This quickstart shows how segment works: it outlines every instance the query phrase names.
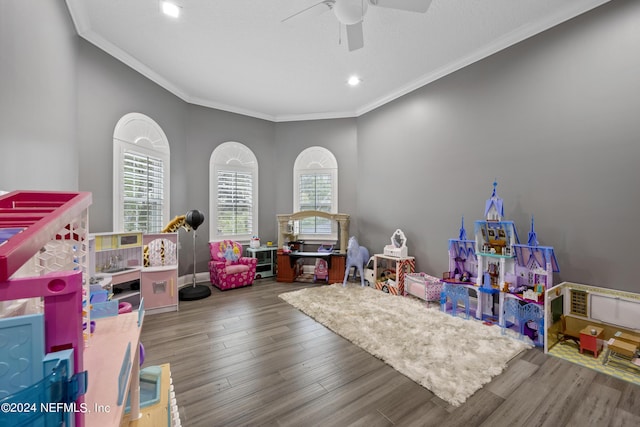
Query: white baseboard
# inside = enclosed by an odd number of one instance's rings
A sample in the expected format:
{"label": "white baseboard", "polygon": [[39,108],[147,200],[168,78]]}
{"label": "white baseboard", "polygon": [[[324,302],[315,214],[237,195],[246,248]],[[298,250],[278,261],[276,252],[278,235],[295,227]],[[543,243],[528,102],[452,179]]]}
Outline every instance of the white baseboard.
{"label": "white baseboard", "polygon": [[[178,289],[183,287],[192,285],[193,281],[193,273],[178,277]],[[196,282],[199,283],[207,282],[210,283],[210,276],[208,271],[206,272],[196,272]]]}

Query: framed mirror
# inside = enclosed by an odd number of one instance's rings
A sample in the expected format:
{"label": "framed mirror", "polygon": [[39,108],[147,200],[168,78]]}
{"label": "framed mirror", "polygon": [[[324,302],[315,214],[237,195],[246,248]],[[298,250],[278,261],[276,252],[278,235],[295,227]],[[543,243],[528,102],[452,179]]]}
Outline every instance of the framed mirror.
{"label": "framed mirror", "polygon": [[391,242],[394,248],[402,248],[406,246],[406,238],[402,230],[398,229],[394,232],[394,233],[391,238]]}

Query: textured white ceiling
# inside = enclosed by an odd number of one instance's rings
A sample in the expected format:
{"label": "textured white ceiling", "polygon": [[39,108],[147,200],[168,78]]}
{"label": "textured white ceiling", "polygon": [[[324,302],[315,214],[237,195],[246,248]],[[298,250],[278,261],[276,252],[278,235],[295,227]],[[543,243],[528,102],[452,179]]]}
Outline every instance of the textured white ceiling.
{"label": "textured white ceiling", "polygon": [[[319,15],[305,14],[282,23],[283,19],[320,0],[174,0],[182,9],[181,18],[174,19],[161,14],[159,0],[66,0],[79,35],[130,66],[187,102],[275,121],[283,121],[346,117],[356,117],[443,76],[611,0],[434,0],[426,13],[422,14],[370,6],[364,20],[364,48],[351,52],[347,49],[344,31],[331,10]],[[349,87],[345,82],[351,74],[358,74],[364,82],[358,87]]]}

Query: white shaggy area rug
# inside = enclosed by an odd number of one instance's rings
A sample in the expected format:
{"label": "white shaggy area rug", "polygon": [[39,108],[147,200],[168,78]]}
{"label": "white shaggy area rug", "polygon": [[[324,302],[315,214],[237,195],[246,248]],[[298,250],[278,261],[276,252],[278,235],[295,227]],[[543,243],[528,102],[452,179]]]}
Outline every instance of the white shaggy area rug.
{"label": "white shaggy area rug", "polygon": [[354,284],[349,284],[344,288],[341,283],[284,293],[279,297],[335,332],[376,357],[454,406],[458,406],[504,370],[508,361],[524,350],[533,346],[529,343],[502,334],[500,326],[486,326],[477,320],[451,316],[433,308],[427,308],[424,302],[410,297],[395,296]]}

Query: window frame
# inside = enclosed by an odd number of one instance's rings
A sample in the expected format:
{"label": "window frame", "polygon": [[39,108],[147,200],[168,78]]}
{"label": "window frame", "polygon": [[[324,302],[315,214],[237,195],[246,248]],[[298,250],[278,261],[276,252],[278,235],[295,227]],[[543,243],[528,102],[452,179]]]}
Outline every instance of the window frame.
{"label": "window frame", "polygon": [[152,119],[144,114],[136,113],[130,113],[123,116],[115,126],[113,138],[113,231],[124,232],[124,154],[128,152],[145,157],[152,157],[162,161],[163,181],[163,194],[160,225],[160,230],[136,230],[150,232],[160,232],[163,225],[168,222],[170,209],[170,149],[168,140],[162,128]]}
{"label": "window frame", "polygon": [[[234,240],[243,243],[249,242],[252,237],[259,235],[259,208],[258,204],[259,198],[259,167],[257,159],[252,150],[244,144],[234,141],[227,141],[216,147],[212,153],[210,159],[209,172],[210,198],[209,203],[211,219],[210,222],[209,241]],[[217,234],[218,224],[218,171],[240,172],[249,173],[252,177],[252,222],[251,220],[252,229],[249,233],[235,234]]]}
{"label": "window frame", "polygon": [[[331,200],[331,207],[329,213],[334,214],[338,213],[338,166],[336,158],[331,151],[323,147],[317,146],[312,146],[302,151],[297,157],[294,163],[293,174],[293,212],[300,212],[300,185],[302,175],[308,175],[329,174],[331,177],[331,185],[332,189]],[[321,233],[301,234],[297,233],[298,239],[311,242],[330,242],[335,243],[338,239],[338,226],[336,222],[332,220],[331,225],[331,232],[325,234]],[[297,232],[297,224],[293,227]]]}

